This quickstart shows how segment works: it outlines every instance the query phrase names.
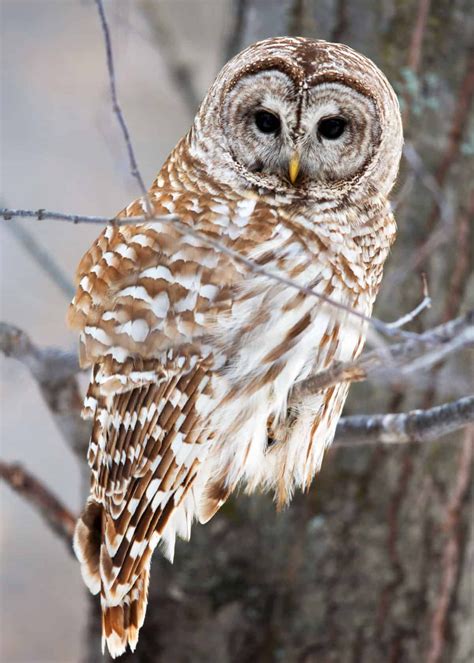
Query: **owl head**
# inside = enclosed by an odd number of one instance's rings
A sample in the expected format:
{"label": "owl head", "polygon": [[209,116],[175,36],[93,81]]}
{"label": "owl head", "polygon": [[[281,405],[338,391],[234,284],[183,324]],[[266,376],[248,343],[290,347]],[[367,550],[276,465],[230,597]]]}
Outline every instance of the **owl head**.
{"label": "owl head", "polygon": [[232,185],[256,189],[260,191],[321,198],[357,197],[377,193],[388,195],[397,174],[403,140],[399,106],[395,93],[384,75],[370,60],[344,45],[303,38],[275,38],[259,42],[242,51],[226,64],[210,89],[196,117],[189,139],[192,154],[204,164],[206,169],[213,178]]}

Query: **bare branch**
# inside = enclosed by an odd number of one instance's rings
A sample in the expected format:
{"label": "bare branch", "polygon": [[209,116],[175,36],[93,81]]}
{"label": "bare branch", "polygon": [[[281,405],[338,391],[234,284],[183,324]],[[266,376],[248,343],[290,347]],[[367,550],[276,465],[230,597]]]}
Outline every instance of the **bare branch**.
{"label": "bare branch", "polygon": [[27,229],[15,223],[6,225],[22,246],[66,296],[69,300],[73,297],[75,289],[73,284],[56,262],[50,252],[40,245]]}
{"label": "bare branch", "polygon": [[[67,214],[60,212],[49,211],[42,208],[35,210],[14,209],[0,208],[0,217],[8,221],[15,218],[28,218],[40,221],[45,220],[52,220],[69,222],[75,224],[81,223],[91,225],[100,225],[109,224],[124,225],[113,217]],[[150,220],[145,216],[139,217],[131,217],[127,219],[126,223],[144,223]],[[172,215],[161,217],[155,217],[154,220],[164,222],[172,219]]]}
{"label": "bare branch", "polygon": [[[38,349],[24,332],[10,325],[0,322],[0,350],[6,355],[17,359],[26,365],[37,381],[50,410],[64,436],[82,460],[85,456],[84,451],[90,428],[80,417],[81,399],[74,375],[80,370],[77,361],[71,354],[51,349]],[[340,445],[349,445],[380,441],[386,443],[399,443],[434,439],[474,421],[474,397],[470,396],[454,402],[424,411],[416,411],[400,414],[359,415],[341,419],[337,429],[336,443]],[[424,334],[421,341],[392,346],[392,359],[412,356],[415,351],[419,352],[424,343],[441,341],[447,336],[469,327],[472,331],[474,312],[466,316],[441,326]],[[333,382],[328,382],[331,370],[304,382],[306,393],[314,393],[324,387],[344,379],[352,380],[356,371],[368,371],[381,364],[381,356],[374,352],[368,354],[357,368],[350,375],[347,368],[336,367],[331,378]],[[302,393],[301,389],[293,392],[291,402],[301,398]]]}
{"label": "bare branch", "polygon": [[414,410],[406,413],[390,414],[360,415],[345,417],[340,420],[336,432],[335,443],[339,446],[350,446],[378,442],[386,444],[430,441],[464,427],[474,422],[474,396],[467,396],[456,401],[431,408],[427,410]]}
{"label": "bare branch", "polygon": [[80,369],[76,355],[52,348],[40,349],[35,346],[24,331],[6,323],[0,323],[0,351],[8,357],[15,358],[26,366],[38,384],[41,393],[58,427],[68,444],[82,460],[85,456],[85,451],[89,433],[89,425],[81,419],[82,399],[76,377]]}
{"label": "bare branch", "polygon": [[[107,217],[67,214],[40,209],[36,210],[10,209],[0,208],[0,218],[7,220],[17,217],[41,220],[50,219],[78,223],[97,224],[104,225],[108,223],[112,223],[117,226],[152,223],[172,223],[174,228],[182,233],[199,239],[206,245],[212,247],[244,265],[251,271],[265,276],[275,281],[290,287],[306,295],[314,297],[332,306],[368,323],[381,333],[389,337],[411,339],[418,338],[419,334],[400,330],[401,323],[398,319],[395,323],[386,323],[373,317],[369,317],[327,296],[317,292],[309,287],[303,286],[279,273],[269,271],[262,266],[223,244],[181,222],[178,216],[171,214],[163,216],[139,216],[116,219],[111,219]],[[407,316],[411,321],[427,304],[422,302],[423,306],[419,305],[414,311]]]}
{"label": "bare branch", "polygon": [[474,346],[474,309],[465,315],[422,333],[417,338],[365,353],[358,360],[350,362],[336,362],[328,369],[306,379],[296,384],[292,392],[290,406],[298,403],[306,396],[314,394],[323,389],[345,381],[361,381],[370,378],[387,380],[394,375],[398,380],[402,374],[419,371],[435,364],[448,355],[461,349]]}
{"label": "bare branch", "polygon": [[147,198],[147,191],[137,163],[128,128],[123,115],[117,94],[113,54],[109,28],[102,0],[95,0],[99,15],[104,38],[106,52],[107,66],[112,104],[113,110],[117,118],[125,142],[132,175],[136,180],[144,197]]}
{"label": "bare branch", "polygon": [[38,511],[51,529],[65,541],[72,554],[72,538],[76,522],[76,518],[45,485],[18,464],[13,464],[0,461],[0,476],[13,490],[21,495]]}

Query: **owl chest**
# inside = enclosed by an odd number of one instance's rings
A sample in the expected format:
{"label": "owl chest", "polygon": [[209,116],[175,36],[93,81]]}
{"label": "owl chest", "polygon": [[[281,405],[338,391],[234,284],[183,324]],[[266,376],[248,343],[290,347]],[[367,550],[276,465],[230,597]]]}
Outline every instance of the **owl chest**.
{"label": "owl chest", "polygon": [[240,298],[234,302],[232,316],[219,325],[220,335],[228,341],[224,348],[226,378],[238,389],[254,393],[259,389],[271,386],[271,391],[276,400],[284,401],[293,384],[315,370],[324,370],[334,361],[348,361],[361,351],[365,333],[364,321],[352,314],[349,310],[354,309],[365,315],[370,314],[371,303],[369,294],[349,288],[342,275],[329,260],[325,261],[300,249],[289,261],[286,253],[283,271],[281,257],[268,270],[291,279],[298,286],[311,289],[314,294],[305,293],[292,286],[274,282],[262,275],[253,275],[241,289]]}

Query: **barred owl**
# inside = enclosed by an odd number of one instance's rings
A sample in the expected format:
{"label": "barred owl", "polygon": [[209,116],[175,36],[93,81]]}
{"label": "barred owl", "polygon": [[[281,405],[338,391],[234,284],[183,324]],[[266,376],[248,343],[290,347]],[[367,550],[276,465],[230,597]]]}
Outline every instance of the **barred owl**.
{"label": "barred owl", "polygon": [[[69,323],[80,331],[80,363],[93,369],[83,412],[93,420],[88,455],[92,476],[90,496],[76,528],[74,546],[88,588],[101,596],[103,643],[114,657],[135,646],[145,617],[151,558],[156,545],[172,561],[176,535],[188,540],[193,519],[208,521],[237,486],[275,491],[277,505],[287,504],[296,488],[307,489],[333,436],[348,390],[347,382],[325,389],[287,407],[293,385],[337,361],[356,359],[365,343],[366,323],[343,307],[369,316],[380,284],[383,266],[397,229],[387,200],[398,169],[402,143],[401,121],[396,96],[383,74],[371,61],[344,45],[299,38],[274,38],[254,44],[232,59],[219,74],[203,102],[191,128],[169,156],[150,189],[148,200],[138,199],[119,214],[120,219],[143,214],[151,203],[155,216],[175,215],[194,233],[188,234],[170,220],[107,227],[79,264],[77,292],[69,310]],[[291,280],[341,304],[342,308],[307,295],[233,258],[208,240],[217,241],[269,272]]]}

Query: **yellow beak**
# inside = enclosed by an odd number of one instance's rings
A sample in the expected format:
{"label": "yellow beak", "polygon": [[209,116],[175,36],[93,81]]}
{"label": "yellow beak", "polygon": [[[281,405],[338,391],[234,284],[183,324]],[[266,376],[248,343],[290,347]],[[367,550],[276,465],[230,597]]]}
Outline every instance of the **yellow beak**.
{"label": "yellow beak", "polygon": [[299,172],[300,166],[300,158],[299,154],[295,152],[291,158],[289,162],[289,177],[292,184],[294,184],[297,178]]}

